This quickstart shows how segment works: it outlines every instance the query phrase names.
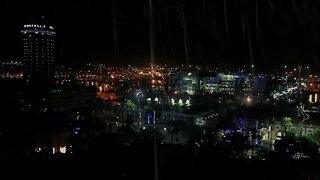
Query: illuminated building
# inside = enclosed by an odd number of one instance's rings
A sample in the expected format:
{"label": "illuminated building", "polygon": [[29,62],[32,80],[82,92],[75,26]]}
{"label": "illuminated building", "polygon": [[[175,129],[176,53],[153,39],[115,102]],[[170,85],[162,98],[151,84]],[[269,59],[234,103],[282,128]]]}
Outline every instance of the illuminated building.
{"label": "illuminated building", "polygon": [[196,93],[199,89],[200,88],[200,84],[199,73],[195,71],[183,71],[179,72],[174,72],[171,77],[171,89],[174,90],[179,90],[180,92],[187,93],[190,95],[192,95]]}
{"label": "illuminated building", "polygon": [[[53,26],[48,25],[43,22],[34,24],[24,24],[22,32],[21,30],[23,41],[23,74],[25,81],[29,84],[34,85],[37,87],[42,86],[50,81],[54,77],[55,47],[55,39],[56,33],[54,30]],[[43,21],[43,17],[41,20]]]}
{"label": "illuminated building", "polygon": [[238,88],[239,81],[241,77],[237,75],[233,74],[229,74],[219,73],[217,74],[202,74],[201,77],[201,89],[205,91],[205,92],[214,93],[221,92],[226,93],[232,95],[234,95],[236,91],[239,87]]}
{"label": "illuminated building", "polygon": [[253,92],[263,93],[265,90],[265,78],[263,75],[255,76],[251,76],[233,73],[201,73],[200,76],[200,89],[205,92],[214,93],[225,93],[230,95],[234,95],[240,97],[250,93]]}

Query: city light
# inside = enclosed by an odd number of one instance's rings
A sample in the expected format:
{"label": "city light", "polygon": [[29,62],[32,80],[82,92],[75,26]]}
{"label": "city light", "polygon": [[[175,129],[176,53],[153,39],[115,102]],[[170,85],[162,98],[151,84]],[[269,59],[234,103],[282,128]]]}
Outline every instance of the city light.
{"label": "city light", "polygon": [[171,104],[174,105],[175,105],[175,101],[172,97],[171,99]]}
{"label": "city light", "polygon": [[190,100],[188,98],[186,101],[186,106],[190,106],[191,104]]}
{"label": "city light", "polygon": [[[1,106],[0,145],[0,160],[10,160],[18,159],[48,161],[57,160],[79,162],[88,159],[107,164],[108,172],[100,171],[104,179],[136,179],[202,179],[206,177],[218,179],[245,179],[249,176],[258,179],[268,179],[279,177],[292,177],[287,168],[273,173],[274,169],[283,164],[293,167],[296,179],[316,177],[319,167],[309,164],[319,158],[320,98],[319,41],[318,15],[319,5],[316,1],[239,1],[234,3],[226,0],[217,1],[171,1],[151,0],[139,2],[109,1],[107,9],[95,1],[84,4],[73,2],[48,4],[23,2],[9,5],[7,0],[0,8],[3,19],[0,60],[0,102]],[[99,163],[82,164],[83,170],[93,175],[99,173],[95,167],[93,173],[89,172],[92,165],[100,166]],[[108,24],[110,28],[102,28],[101,24]],[[73,173],[71,165],[67,172]],[[57,167],[55,173],[62,174]],[[40,16],[40,12],[49,17]],[[106,13],[100,13],[104,8]],[[312,167],[315,173],[311,174]]]}
{"label": "city light", "polygon": [[61,147],[59,148],[60,152],[61,153],[65,154],[66,152],[66,146]]}
{"label": "city light", "polygon": [[138,92],[137,95],[138,100],[142,99],[143,98],[143,94],[140,92]]}
{"label": "city light", "polygon": [[312,95],[309,95],[309,102],[312,103],[313,103],[312,99]]}

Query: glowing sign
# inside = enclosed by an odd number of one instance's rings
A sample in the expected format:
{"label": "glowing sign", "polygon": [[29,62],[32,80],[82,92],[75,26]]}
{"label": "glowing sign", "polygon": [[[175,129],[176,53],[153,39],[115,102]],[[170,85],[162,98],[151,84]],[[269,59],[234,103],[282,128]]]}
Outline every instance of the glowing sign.
{"label": "glowing sign", "polygon": [[[47,28],[47,26],[46,25],[32,24],[26,24],[22,27],[29,28]],[[49,26],[49,29],[54,29],[54,27],[53,26]]]}

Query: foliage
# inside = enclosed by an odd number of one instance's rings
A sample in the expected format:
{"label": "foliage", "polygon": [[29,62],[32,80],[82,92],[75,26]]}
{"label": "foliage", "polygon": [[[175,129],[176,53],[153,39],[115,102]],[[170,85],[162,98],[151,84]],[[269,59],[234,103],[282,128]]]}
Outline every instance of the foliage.
{"label": "foliage", "polygon": [[301,137],[302,138],[297,137],[294,132],[290,131],[286,132],[286,136],[279,140],[277,140],[275,144],[275,148],[277,152],[287,156],[288,157],[293,157],[301,153],[305,156],[309,156],[313,158],[315,157],[319,157],[319,149],[318,151],[319,146],[317,142],[315,137],[320,134],[318,133],[320,132],[316,132],[313,134]]}
{"label": "foliage", "polygon": [[126,100],[125,105],[126,107],[132,110],[136,110],[137,109],[137,105],[132,101],[130,100]]}
{"label": "foliage", "polygon": [[320,129],[315,130],[311,135],[308,136],[314,141],[314,143],[315,141],[320,148]]}
{"label": "foliage", "polygon": [[318,149],[319,147],[316,141],[310,136],[305,136],[301,138],[301,150],[304,154],[305,155],[312,157],[317,157],[319,155],[319,151]]}
{"label": "foliage", "polygon": [[289,131],[293,125],[292,123],[292,119],[289,117],[284,117],[282,120],[282,127],[284,131],[285,132]]}

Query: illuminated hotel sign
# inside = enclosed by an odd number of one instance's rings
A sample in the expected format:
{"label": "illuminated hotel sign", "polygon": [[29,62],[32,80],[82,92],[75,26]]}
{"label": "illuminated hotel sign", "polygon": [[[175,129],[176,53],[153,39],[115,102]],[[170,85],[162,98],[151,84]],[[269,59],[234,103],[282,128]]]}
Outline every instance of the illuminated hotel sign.
{"label": "illuminated hotel sign", "polygon": [[[54,29],[53,26],[40,25],[36,24],[28,24],[24,25],[24,29],[25,28],[28,28],[21,31],[21,33],[25,34],[29,33],[33,33],[37,34],[41,33],[43,35],[53,35],[57,34],[52,30]],[[30,28],[32,29],[28,29],[29,28]],[[48,28],[50,29],[47,29]]]}
{"label": "illuminated hotel sign", "polygon": [[[46,28],[46,25],[30,24],[27,24],[23,26],[26,28],[31,28],[29,27],[36,28]],[[54,29],[53,26],[49,26],[49,29]]]}

